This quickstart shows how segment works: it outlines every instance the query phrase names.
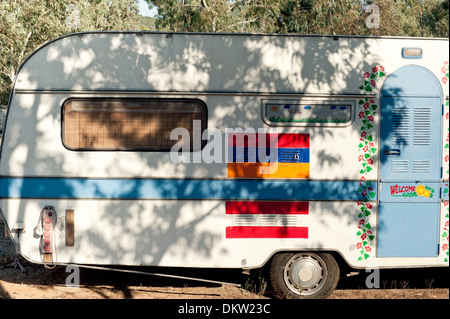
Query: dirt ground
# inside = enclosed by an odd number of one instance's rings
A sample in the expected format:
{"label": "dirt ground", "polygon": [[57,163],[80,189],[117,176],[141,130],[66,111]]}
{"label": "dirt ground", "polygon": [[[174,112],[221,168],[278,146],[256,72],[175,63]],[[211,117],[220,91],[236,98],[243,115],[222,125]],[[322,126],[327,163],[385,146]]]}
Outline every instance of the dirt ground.
{"label": "dirt ground", "polygon": [[[0,299],[222,299],[247,300],[252,299],[267,300],[276,299],[260,274],[245,275],[235,270],[191,270],[143,268],[134,268],[129,271],[141,271],[153,273],[163,273],[167,275],[179,275],[187,277],[203,278],[232,284],[226,284],[203,282],[167,277],[81,268],[79,274],[79,284],[74,279],[73,270],[61,265],[50,271],[41,266],[29,263],[20,256],[16,256],[14,248],[9,238],[3,237],[3,224],[0,222]],[[363,273],[356,276],[341,279],[337,288],[328,299],[449,299],[449,275],[448,268],[381,271],[380,289],[367,289],[365,282],[368,274]],[[15,260],[19,261],[23,269],[19,268]]]}

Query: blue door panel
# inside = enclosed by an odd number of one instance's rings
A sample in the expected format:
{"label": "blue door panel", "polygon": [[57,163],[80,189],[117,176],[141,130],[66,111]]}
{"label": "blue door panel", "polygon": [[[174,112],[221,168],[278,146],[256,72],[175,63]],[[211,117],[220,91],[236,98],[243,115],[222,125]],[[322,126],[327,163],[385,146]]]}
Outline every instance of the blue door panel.
{"label": "blue door panel", "polygon": [[387,205],[381,205],[379,215],[379,234],[377,256],[380,257],[438,257],[439,219],[439,203],[390,203]]}
{"label": "blue door panel", "polygon": [[438,257],[441,170],[442,112],[442,93],[440,85],[435,76],[423,67],[411,65],[399,69],[390,75],[384,84],[381,95],[380,154],[380,194],[378,231],[377,257]]}

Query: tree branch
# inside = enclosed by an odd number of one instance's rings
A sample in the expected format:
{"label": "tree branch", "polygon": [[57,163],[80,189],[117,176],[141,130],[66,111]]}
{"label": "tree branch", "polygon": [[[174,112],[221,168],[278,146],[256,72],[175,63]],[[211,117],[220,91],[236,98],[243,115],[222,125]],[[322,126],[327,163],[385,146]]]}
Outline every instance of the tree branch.
{"label": "tree branch", "polygon": [[27,35],[23,46],[23,50],[21,52],[19,56],[19,62],[22,61],[23,56],[25,53],[28,41],[32,34],[32,31],[29,31]]}
{"label": "tree branch", "polygon": [[217,31],[217,32],[221,32],[225,30],[241,24],[243,24],[255,22],[260,18],[258,17],[255,18],[251,20],[243,21],[242,21],[235,23],[231,25],[227,26],[226,27],[222,29]]}
{"label": "tree branch", "polygon": [[[230,10],[233,10],[235,6],[239,4],[240,3],[247,1],[245,0],[240,0],[236,1],[230,5]],[[250,0],[249,2],[251,2]]]}

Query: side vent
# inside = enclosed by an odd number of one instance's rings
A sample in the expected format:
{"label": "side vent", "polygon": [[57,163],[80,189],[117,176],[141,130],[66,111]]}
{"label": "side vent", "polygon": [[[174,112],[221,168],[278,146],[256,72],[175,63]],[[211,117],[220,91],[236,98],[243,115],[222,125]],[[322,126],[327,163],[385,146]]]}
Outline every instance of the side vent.
{"label": "side vent", "polygon": [[414,160],[413,163],[413,172],[416,173],[426,173],[430,172],[431,168],[431,161],[429,160]]}
{"label": "side vent", "polygon": [[392,145],[408,145],[410,142],[410,109],[406,107],[395,107],[392,111],[392,128],[393,132],[392,133]]}
{"label": "side vent", "polygon": [[431,107],[416,107],[414,110],[414,118],[413,141],[414,145],[426,146],[431,145]]}
{"label": "side vent", "polygon": [[74,210],[66,210],[66,221],[65,219],[66,239],[66,246],[74,246],[75,238],[74,231],[75,233],[74,226],[75,228],[74,214]]}
{"label": "side vent", "polygon": [[408,173],[409,171],[409,160],[397,160],[393,159],[391,163],[391,172],[394,173]]}

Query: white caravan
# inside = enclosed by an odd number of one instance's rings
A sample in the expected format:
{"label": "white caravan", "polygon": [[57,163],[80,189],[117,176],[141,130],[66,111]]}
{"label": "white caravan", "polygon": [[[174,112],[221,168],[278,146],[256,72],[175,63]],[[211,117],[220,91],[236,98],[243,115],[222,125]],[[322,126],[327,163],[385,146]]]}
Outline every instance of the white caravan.
{"label": "white caravan", "polygon": [[449,266],[449,122],[449,39],[384,37],[106,32],[89,32],[65,36],[40,46],[20,67],[9,102],[0,157],[0,207],[3,218],[20,254],[28,260],[42,264],[131,265],[256,269],[268,265],[272,286],[279,295],[323,299],[335,288],[344,265],[354,269]]}

